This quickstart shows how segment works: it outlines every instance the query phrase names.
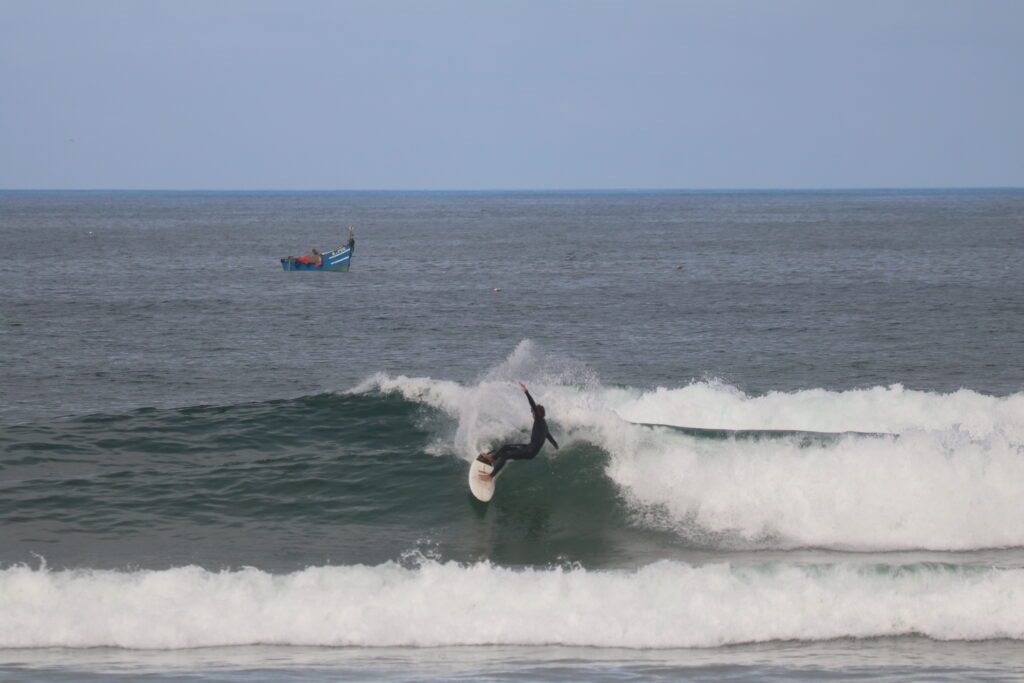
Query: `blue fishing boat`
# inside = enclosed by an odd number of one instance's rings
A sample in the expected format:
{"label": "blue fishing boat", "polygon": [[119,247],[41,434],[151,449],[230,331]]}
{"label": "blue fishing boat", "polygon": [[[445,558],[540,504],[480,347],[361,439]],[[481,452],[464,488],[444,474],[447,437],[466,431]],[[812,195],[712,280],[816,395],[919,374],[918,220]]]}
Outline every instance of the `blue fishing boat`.
{"label": "blue fishing boat", "polygon": [[349,270],[352,255],[354,251],[354,232],[350,226],[348,242],[332,251],[321,253],[314,249],[312,255],[299,257],[291,256],[279,259],[284,271],[318,271],[345,272]]}

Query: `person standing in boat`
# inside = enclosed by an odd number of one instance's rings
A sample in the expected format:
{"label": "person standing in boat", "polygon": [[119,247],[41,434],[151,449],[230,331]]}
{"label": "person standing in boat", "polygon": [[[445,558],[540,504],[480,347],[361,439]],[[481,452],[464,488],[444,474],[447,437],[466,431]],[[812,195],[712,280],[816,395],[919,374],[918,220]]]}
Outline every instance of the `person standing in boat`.
{"label": "person standing in boat", "polygon": [[348,247],[350,251],[350,256],[354,254],[354,244],[355,246],[354,230],[350,225],[348,228],[349,238],[344,246]]}

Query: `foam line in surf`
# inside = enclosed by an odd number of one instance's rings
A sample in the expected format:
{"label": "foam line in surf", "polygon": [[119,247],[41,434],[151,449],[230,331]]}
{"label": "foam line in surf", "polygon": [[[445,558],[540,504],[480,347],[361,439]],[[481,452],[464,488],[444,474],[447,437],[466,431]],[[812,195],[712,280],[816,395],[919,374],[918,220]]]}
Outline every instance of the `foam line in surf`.
{"label": "foam line in surf", "polygon": [[894,636],[917,634],[940,640],[1024,639],[1024,569],[967,568],[927,563],[902,567],[842,565],[695,566],[666,560],[631,571],[590,571],[582,569],[508,569],[485,564],[465,565],[427,561],[413,568],[398,565],[313,567],[280,576],[255,569],[213,572],[190,566],[156,571],[53,570],[20,566],[0,570],[0,648],[87,647],[174,649],[265,644],[303,646],[372,646],[551,645],[651,648],[707,647],[738,643]]}

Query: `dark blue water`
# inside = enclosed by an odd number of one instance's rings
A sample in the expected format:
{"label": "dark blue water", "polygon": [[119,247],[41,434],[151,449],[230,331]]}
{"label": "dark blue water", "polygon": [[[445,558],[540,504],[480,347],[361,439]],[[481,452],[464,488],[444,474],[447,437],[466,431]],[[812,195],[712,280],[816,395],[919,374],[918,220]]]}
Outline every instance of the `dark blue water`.
{"label": "dark blue water", "polygon": [[[1024,637],[1024,369],[1024,191],[508,193],[0,193],[0,670],[15,677],[400,678],[505,677],[564,678],[728,676],[745,679],[871,675],[891,678],[1017,676],[1024,668],[1017,646]],[[545,403],[560,449],[508,468],[490,505],[471,500],[466,489],[466,465],[477,451],[526,438],[530,419],[518,381]],[[278,258],[339,245],[356,227],[357,248],[349,273],[285,273]],[[958,661],[938,661],[955,644]]]}

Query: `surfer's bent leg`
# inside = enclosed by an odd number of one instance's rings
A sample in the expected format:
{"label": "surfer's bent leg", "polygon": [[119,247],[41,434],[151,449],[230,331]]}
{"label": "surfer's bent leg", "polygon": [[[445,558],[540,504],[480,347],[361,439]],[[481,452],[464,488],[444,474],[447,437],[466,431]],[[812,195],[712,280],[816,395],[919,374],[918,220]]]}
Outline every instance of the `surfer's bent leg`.
{"label": "surfer's bent leg", "polygon": [[506,444],[491,454],[493,458],[493,470],[490,477],[494,478],[504,466],[508,460],[529,459],[533,458],[537,453],[529,444]]}

